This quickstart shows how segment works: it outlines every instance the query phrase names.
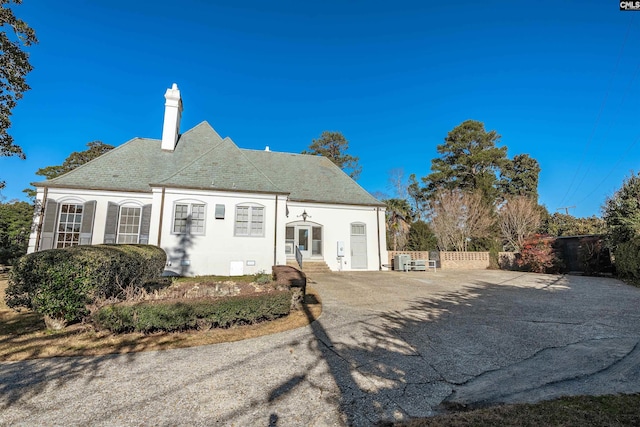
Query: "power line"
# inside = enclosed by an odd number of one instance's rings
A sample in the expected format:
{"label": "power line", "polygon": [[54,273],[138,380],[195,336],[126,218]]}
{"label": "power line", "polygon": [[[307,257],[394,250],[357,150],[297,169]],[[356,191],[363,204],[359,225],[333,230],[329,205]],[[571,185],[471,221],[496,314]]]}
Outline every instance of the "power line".
{"label": "power line", "polygon": [[621,162],[625,159],[631,150],[640,140],[640,134],[627,148],[623,154],[614,165],[600,183],[593,188],[591,192],[586,195],[578,204],[580,204],[587,200],[600,186],[606,182],[606,181],[617,168]]}
{"label": "power line", "polygon": [[579,164],[567,189],[567,190],[560,203],[561,205],[567,198],[567,196],[572,188],[576,178],[580,171],[590,145],[600,120],[610,92],[615,76],[617,72],[624,49],[630,32],[634,17],[634,15],[632,15],[620,50],[616,62],[614,69],[610,77],[606,93],[602,102],[593,127],[582,154]]}
{"label": "power line", "polygon": [[[618,119],[620,110],[630,91],[631,87],[636,79],[640,71],[640,62],[638,64],[632,78],[624,91],[623,96],[613,116]],[[611,174],[615,170],[617,165],[624,159],[629,151],[638,141],[637,138],[627,149],[621,157],[616,163],[614,167],[607,175],[605,179],[598,186],[602,184]],[[584,181],[589,174],[589,170],[593,162],[591,162],[587,168],[582,178],[569,198],[570,201],[576,194]],[[609,133],[615,122],[612,122],[601,139],[605,140]],[[589,193],[589,195],[593,194],[594,190]],[[581,204],[584,200],[577,204]]]}

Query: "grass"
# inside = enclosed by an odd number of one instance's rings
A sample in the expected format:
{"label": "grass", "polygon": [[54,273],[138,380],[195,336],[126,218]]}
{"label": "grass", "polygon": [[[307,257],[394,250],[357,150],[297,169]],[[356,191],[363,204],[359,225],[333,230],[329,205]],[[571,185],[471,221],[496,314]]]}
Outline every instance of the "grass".
{"label": "grass", "polygon": [[521,427],[554,426],[573,427],[596,426],[640,426],[640,394],[629,394],[627,395],[592,396],[582,396],[566,397],[534,404],[525,404],[505,405],[414,420],[407,423],[398,423],[394,426],[413,427],[461,427],[465,426],[492,427]]}
{"label": "grass", "polygon": [[[7,307],[4,300],[5,291],[7,284],[6,278],[0,278],[0,361],[17,361],[44,357],[99,355],[114,353],[123,353],[180,348],[235,341],[272,334],[305,326],[320,316],[322,310],[318,295],[312,288],[308,287],[305,302],[309,316],[302,310],[292,312],[289,316],[269,322],[223,329],[174,333],[141,334],[143,333],[115,334],[105,331],[96,331],[90,324],[78,324],[72,325],[61,331],[50,331],[46,329],[42,317],[30,311],[17,312]],[[254,276],[248,276],[246,280],[250,282]],[[195,279],[184,279],[185,283]],[[219,279],[229,280],[229,278],[214,278]],[[213,280],[212,276],[205,280]],[[201,277],[199,282],[206,279]]]}

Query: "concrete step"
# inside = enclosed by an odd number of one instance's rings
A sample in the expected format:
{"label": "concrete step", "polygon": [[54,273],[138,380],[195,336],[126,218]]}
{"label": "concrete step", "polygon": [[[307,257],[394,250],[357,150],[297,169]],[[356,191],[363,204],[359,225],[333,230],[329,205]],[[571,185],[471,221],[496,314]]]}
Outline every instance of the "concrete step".
{"label": "concrete step", "polygon": [[[303,266],[302,270],[305,274],[314,273],[330,273],[331,271],[325,261],[321,260],[303,260]],[[299,269],[298,263],[294,260],[287,260],[287,264],[296,268]]]}

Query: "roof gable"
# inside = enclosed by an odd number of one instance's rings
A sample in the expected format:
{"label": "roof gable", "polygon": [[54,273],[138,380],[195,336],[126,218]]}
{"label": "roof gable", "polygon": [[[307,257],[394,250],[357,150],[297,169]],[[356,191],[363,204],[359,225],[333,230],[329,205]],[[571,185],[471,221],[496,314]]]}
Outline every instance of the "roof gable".
{"label": "roof gable", "polygon": [[180,136],[174,151],[161,150],[161,139],[135,138],[91,161],[57,178],[33,184],[42,187],[56,187],[139,192],[150,192],[152,186],[173,187],[215,190],[289,194],[290,200],[327,203],[381,206],[383,205],[328,159],[320,156],[239,149],[229,137],[223,139],[207,122],[202,122]]}

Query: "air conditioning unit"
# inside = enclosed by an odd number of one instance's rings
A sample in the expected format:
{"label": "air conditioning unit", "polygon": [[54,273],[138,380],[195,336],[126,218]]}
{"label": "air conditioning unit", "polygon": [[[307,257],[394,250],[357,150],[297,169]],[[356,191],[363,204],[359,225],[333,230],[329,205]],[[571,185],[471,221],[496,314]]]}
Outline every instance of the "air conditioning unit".
{"label": "air conditioning unit", "polygon": [[400,254],[394,256],[394,270],[397,271],[407,271],[410,269],[411,263],[411,259],[410,255],[406,254]]}

